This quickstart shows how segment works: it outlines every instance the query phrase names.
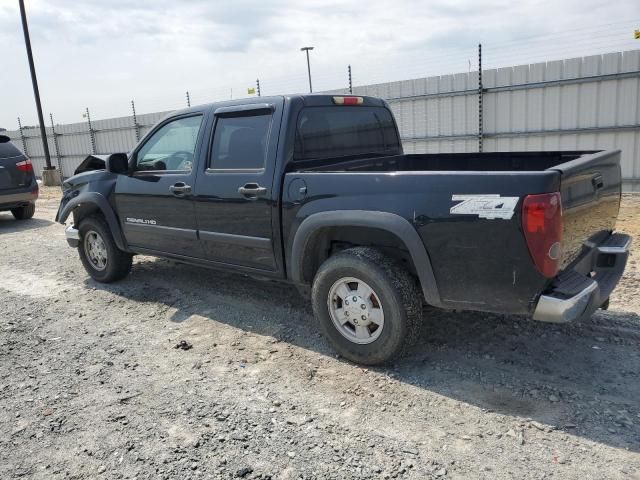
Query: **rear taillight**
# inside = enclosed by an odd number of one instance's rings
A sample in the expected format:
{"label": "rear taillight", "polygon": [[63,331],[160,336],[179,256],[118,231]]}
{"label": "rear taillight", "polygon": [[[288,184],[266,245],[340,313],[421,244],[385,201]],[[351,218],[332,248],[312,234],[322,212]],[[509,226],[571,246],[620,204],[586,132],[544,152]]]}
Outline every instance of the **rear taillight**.
{"label": "rear taillight", "polygon": [[545,277],[552,278],[557,274],[560,265],[561,255],[562,227],[562,211],[561,196],[559,192],[526,196],[523,203],[522,220],[523,229],[529,251],[536,267]]}
{"label": "rear taillight", "polygon": [[26,160],[19,162],[15,164],[16,168],[20,171],[27,172],[33,172],[33,167],[32,163],[30,159],[26,159]]}

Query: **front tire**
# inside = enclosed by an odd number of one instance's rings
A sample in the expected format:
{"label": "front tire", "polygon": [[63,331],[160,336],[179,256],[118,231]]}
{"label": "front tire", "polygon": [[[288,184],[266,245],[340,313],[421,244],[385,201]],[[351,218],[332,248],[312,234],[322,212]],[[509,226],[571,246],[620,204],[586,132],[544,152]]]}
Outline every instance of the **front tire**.
{"label": "front tire", "polygon": [[343,251],[331,257],[322,264],[315,277],[312,290],[313,309],[321,331],[341,356],[360,364],[375,365],[390,361],[403,355],[416,336],[422,313],[422,297],[416,281],[399,262],[372,248],[354,247]]}
{"label": "front tire", "polygon": [[79,227],[80,242],[78,248],[80,259],[86,271],[94,279],[102,283],[110,283],[121,279],[127,276],[131,269],[132,263],[132,255],[119,249],[115,242],[108,226],[101,216],[90,216],[81,221]]}
{"label": "front tire", "polygon": [[11,212],[16,220],[24,220],[29,219],[33,217],[35,212],[35,203],[29,203],[28,205],[12,209],[11,208]]}

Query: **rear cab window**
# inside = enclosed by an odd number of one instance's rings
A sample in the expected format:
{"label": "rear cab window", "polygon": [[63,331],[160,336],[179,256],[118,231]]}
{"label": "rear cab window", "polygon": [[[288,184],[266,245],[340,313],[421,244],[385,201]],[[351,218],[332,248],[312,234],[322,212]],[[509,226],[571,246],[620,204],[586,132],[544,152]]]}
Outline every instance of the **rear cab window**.
{"label": "rear cab window", "polygon": [[387,108],[366,106],[314,106],[303,108],[300,112],[297,123],[294,156],[294,160],[303,160],[324,159],[371,154],[376,155],[394,155],[401,152],[400,142],[395,124],[391,113]]}

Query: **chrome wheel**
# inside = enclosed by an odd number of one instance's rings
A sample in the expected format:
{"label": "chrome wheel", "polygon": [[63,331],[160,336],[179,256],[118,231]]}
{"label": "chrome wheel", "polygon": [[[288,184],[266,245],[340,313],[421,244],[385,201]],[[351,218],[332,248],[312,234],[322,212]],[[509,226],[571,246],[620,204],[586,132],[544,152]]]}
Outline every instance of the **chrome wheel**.
{"label": "chrome wheel", "polygon": [[359,344],[367,344],[376,340],[382,332],[384,324],[384,313],[379,297],[370,286],[363,281],[352,277],[344,277],[336,281],[329,290],[328,299],[328,307],[331,318],[337,330],[351,342]]}
{"label": "chrome wheel", "polygon": [[107,265],[108,256],[107,255],[107,249],[104,241],[100,234],[92,230],[85,233],[83,243],[84,241],[84,250],[89,261],[96,270],[101,271],[105,269]]}

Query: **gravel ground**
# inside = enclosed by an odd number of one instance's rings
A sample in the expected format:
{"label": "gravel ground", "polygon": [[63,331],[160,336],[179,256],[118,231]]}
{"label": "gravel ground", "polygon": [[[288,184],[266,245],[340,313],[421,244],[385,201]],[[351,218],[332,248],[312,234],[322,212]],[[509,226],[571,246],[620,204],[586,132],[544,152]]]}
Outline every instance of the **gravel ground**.
{"label": "gravel ground", "polygon": [[[386,368],[364,369],[336,358],[327,343],[317,335],[308,305],[290,287],[144,257],[136,257],[131,277],[106,287],[87,277],[75,252],[66,246],[62,226],[53,223],[59,191],[43,188],[35,219],[18,223],[7,213],[0,214],[0,329],[0,478],[139,478],[271,478],[275,479],[426,478],[524,478],[593,479],[640,478],[640,277],[637,245],[624,279],[612,298],[610,309],[583,323],[561,326],[542,324],[516,317],[469,313],[426,312],[420,341],[406,358]],[[640,197],[625,196],[618,228],[640,238]]]}

